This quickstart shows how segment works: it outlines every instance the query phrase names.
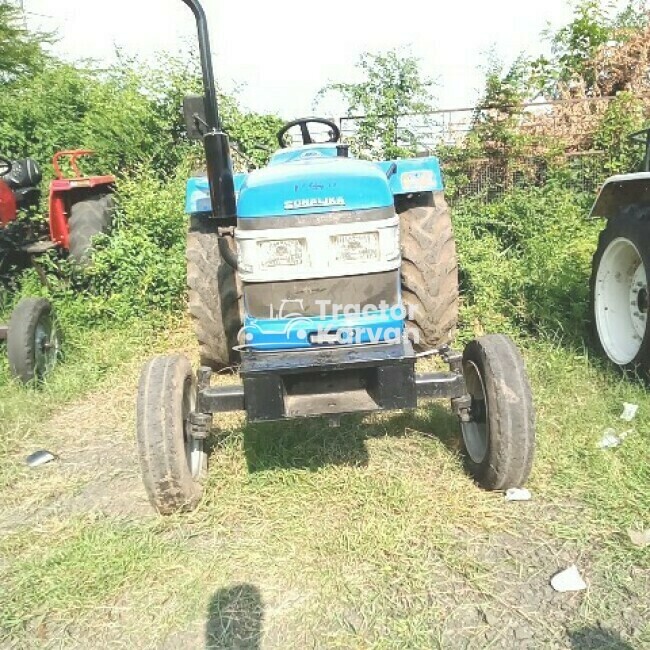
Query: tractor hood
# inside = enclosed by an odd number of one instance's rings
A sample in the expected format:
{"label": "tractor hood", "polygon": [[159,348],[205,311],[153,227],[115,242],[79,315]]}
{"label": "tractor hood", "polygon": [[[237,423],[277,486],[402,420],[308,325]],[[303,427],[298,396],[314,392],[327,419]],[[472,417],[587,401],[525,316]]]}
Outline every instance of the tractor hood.
{"label": "tractor hood", "polygon": [[385,173],[373,163],[344,157],[319,157],[321,156],[276,164],[250,173],[245,179],[240,189],[237,212],[239,218],[256,218],[312,214],[362,210],[393,206],[393,196]]}

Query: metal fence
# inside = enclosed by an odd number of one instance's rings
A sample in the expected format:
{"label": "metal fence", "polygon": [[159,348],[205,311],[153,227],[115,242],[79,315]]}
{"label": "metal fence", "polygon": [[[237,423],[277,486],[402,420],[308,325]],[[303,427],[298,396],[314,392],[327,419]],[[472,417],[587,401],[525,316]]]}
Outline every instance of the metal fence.
{"label": "metal fence", "polygon": [[[415,148],[418,155],[439,155],[454,198],[477,195],[491,201],[513,187],[541,186],[548,180],[551,167],[560,167],[567,172],[562,176],[566,184],[577,191],[594,192],[608,175],[608,152],[593,148],[594,135],[612,99],[608,97],[532,103],[510,109],[464,108],[439,110],[421,114],[402,115],[397,118],[394,144],[398,147]],[[488,148],[491,153],[472,158],[462,155],[467,148],[468,136],[480,125],[490,124],[498,128],[500,121],[506,122],[522,136],[524,144],[517,147],[517,154],[497,145]],[[339,119],[342,135],[353,141],[365,116],[347,116]]]}

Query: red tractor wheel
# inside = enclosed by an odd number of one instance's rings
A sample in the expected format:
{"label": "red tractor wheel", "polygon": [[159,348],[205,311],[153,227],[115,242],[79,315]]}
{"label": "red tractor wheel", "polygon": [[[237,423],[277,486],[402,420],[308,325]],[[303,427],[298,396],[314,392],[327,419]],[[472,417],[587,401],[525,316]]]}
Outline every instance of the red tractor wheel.
{"label": "red tractor wheel", "polygon": [[70,209],[70,217],[68,222],[69,232],[69,250],[71,258],[78,263],[83,264],[88,262],[90,257],[93,238],[97,235],[109,232],[112,224],[115,203],[113,193],[106,192],[96,194],[74,202]]}

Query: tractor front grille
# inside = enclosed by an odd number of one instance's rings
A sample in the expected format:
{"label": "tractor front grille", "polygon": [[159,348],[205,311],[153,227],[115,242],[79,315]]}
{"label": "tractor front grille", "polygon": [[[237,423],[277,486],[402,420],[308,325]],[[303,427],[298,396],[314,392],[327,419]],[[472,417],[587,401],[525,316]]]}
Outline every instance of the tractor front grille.
{"label": "tractor front grille", "polygon": [[252,317],[262,319],[275,319],[303,317],[330,317],[346,313],[355,314],[390,308],[399,304],[400,270],[357,276],[337,277],[263,283],[244,283],[244,296],[246,312]]}

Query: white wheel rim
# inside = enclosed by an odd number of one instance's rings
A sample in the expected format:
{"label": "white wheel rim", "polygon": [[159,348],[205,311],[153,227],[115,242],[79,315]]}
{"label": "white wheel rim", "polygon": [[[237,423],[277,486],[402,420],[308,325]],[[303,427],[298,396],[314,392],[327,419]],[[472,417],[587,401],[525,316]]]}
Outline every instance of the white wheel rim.
{"label": "white wheel rim", "polygon": [[646,272],[640,253],[634,244],[626,238],[620,237],[611,242],[603,254],[597,272],[595,291],[595,311],[596,323],[599,339],[604,350],[610,360],[622,366],[632,363],[638,355],[646,333],[648,309],[648,286]]}
{"label": "white wheel rim", "polygon": [[481,464],[485,459],[488,453],[489,441],[489,428],[488,405],[484,383],[479,369],[474,362],[470,361],[466,364],[464,373],[468,393],[472,399],[471,413],[472,419],[468,422],[461,422],[461,428],[463,439],[468,455],[474,463]]}
{"label": "white wheel rim", "polygon": [[201,439],[197,439],[192,436],[191,425],[189,418],[195,407],[195,394],[192,381],[188,380],[186,383],[183,398],[183,416],[184,434],[185,452],[188,468],[193,478],[198,479],[202,473],[203,467],[204,441]]}

